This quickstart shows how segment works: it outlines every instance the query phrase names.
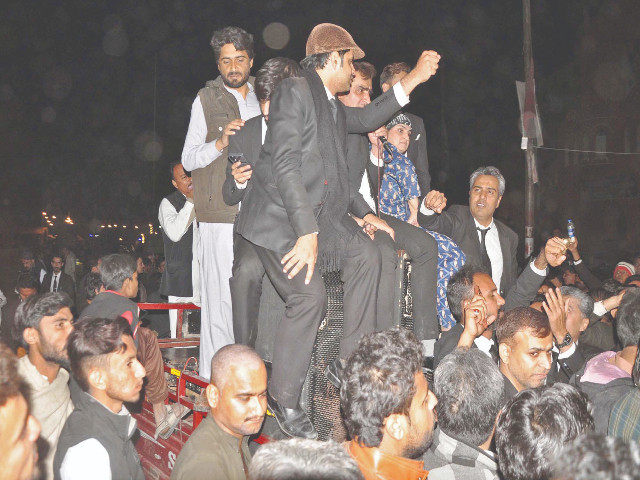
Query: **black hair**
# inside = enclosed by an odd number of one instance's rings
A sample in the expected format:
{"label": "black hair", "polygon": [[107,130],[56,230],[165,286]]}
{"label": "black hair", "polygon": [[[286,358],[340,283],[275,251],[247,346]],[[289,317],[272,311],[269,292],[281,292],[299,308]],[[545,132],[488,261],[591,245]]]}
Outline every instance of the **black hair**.
{"label": "black hair", "polygon": [[636,288],[629,288],[625,293],[618,308],[615,325],[615,331],[623,349],[624,348],[637,345],[640,340],[640,289]]}
{"label": "black hair", "polygon": [[256,74],[255,85],[254,85],[257,98],[262,103],[270,100],[272,94],[283,79],[291,77],[299,77],[301,69],[297,62],[291,59],[283,57],[276,57],[266,61]]}
{"label": "black hair", "polygon": [[15,342],[20,344],[28,350],[28,346],[23,337],[23,331],[27,328],[33,328],[39,331],[40,322],[44,316],[53,316],[59,312],[62,308],[70,308],[74,305],[68,294],[64,292],[49,292],[47,293],[37,294],[30,297],[20,304],[16,311],[13,326],[13,338]]}
{"label": "black hair", "polygon": [[[300,62],[301,67],[306,70],[318,70],[324,68],[328,62],[331,52],[312,54],[307,56],[302,60]],[[343,63],[345,54],[350,51],[350,49],[346,49],[338,51],[341,61],[341,67]]]}
{"label": "black hair", "polygon": [[34,289],[37,291],[40,286],[39,278],[38,280],[31,272],[23,272],[19,274],[17,281],[16,289],[20,290],[21,289]]}
{"label": "black hair", "polygon": [[411,67],[407,63],[403,62],[397,62],[388,65],[384,67],[380,75],[380,85],[381,89],[385,83],[389,83],[389,81],[399,73],[408,73],[411,71]]}
{"label": "black hair", "polygon": [[459,322],[461,321],[463,308],[462,305],[465,300],[470,300],[474,295],[474,275],[482,273],[488,274],[486,270],[482,267],[471,263],[465,263],[451,278],[447,287],[447,301],[451,312],[455,319]]}
{"label": "black hair", "polygon": [[582,434],[594,430],[594,421],[588,399],[585,393],[568,384],[557,383],[551,386],[545,386],[520,392],[503,407],[496,427],[495,442],[500,468],[504,477],[513,480],[536,480],[547,477],[552,473],[553,465],[559,452],[565,444]]}
{"label": "black hair", "polygon": [[100,274],[94,272],[88,274],[85,280],[85,291],[87,300],[93,300],[97,294],[104,285]]}
{"label": "black hair", "polygon": [[378,447],[383,437],[384,420],[392,414],[408,414],[411,402],[416,391],[414,374],[421,371],[422,359],[422,346],[410,331],[403,329],[395,328],[385,331],[366,335],[360,341],[356,349],[348,360],[344,372],[340,395],[345,426],[349,435],[363,445],[369,447]]}
{"label": "black hair", "polygon": [[532,330],[535,336],[539,338],[546,337],[551,334],[551,329],[548,317],[539,311],[529,307],[517,307],[508,311],[500,318],[495,322],[496,326],[495,331],[497,340],[499,344],[505,343],[511,345],[514,337],[518,332],[526,330]]}
{"label": "black hair", "polygon": [[124,335],[132,337],[130,326],[127,320],[121,316],[113,319],[95,318],[87,317],[78,321],[70,335],[67,344],[67,349],[72,373],[83,391],[88,392],[90,387],[88,377],[90,369],[95,366],[106,367],[108,360],[108,355],[124,351],[126,346],[122,338]]}
{"label": "black hair", "polygon": [[216,31],[215,30],[210,43],[214,51],[216,62],[219,60],[222,47],[227,44],[231,44],[239,51],[246,51],[249,59],[253,59],[255,57],[253,36],[241,28],[233,26],[228,26],[224,28]]}
{"label": "black hair", "polygon": [[100,274],[104,285],[107,290],[119,291],[127,278],[132,278],[137,269],[136,260],[132,256],[123,254],[113,254],[102,257],[100,270]]}

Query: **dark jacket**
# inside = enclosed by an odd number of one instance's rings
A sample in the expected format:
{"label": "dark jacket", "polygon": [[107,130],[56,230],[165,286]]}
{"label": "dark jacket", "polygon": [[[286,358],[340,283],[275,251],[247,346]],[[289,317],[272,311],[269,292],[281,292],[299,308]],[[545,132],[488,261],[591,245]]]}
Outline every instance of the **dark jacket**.
{"label": "dark jacket", "polygon": [[[167,296],[188,297],[193,296],[192,277],[193,243],[193,222],[180,239],[176,242],[172,241],[167,235],[164,229],[162,231],[166,264],[160,283],[160,294]],[[186,205],[186,197],[179,191],[177,190],[170,195],[165,197],[178,212]]]}
{"label": "dark jacket", "polygon": [[569,383],[572,376],[577,372],[583,370],[586,362],[603,351],[599,348],[589,345],[579,341],[576,345],[575,351],[570,357],[559,359],[557,354],[553,352],[553,363],[552,368],[548,376],[548,383]]}
{"label": "dark jacket", "polygon": [[[196,217],[198,221],[210,223],[233,223],[238,209],[236,206],[229,206],[224,203],[221,192],[225,177],[228,151],[228,147],[222,153],[220,157],[205,167],[192,171]],[[220,76],[214,80],[207,82],[205,87],[198,92],[203,108],[208,131],[205,141],[210,142],[220,137],[223,129],[231,120],[240,118],[240,111],[235,97],[225,89]],[[254,80],[251,76],[248,83],[253,84]]]}
{"label": "dark jacket", "polygon": [[[480,241],[473,217],[468,206],[453,205],[440,214],[427,215],[419,214],[419,224],[425,228],[448,236],[462,249],[466,256],[467,263],[482,264],[480,252]],[[505,296],[516,282],[518,275],[517,253],[518,235],[503,223],[493,218],[498,231],[503,260],[503,271],[499,287],[500,295]]]}
{"label": "dark jacket", "polygon": [[[229,148],[229,153],[243,153],[245,158],[253,168],[259,159],[262,143],[262,116],[257,116],[245,122],[243,128],[236,133],[236,135],[230,137]],[[251,179],[247,182],[247,186],[243,189],[237,188],[235,181],[231,172],[231,163],[227,162],[226,174],[226,178],[222,188],[222,193],[224,201],[227,205],[235,205],[242,201],[247,192],[252,188],[253,183]]]}
{"label": "dark jacket", "polygon": [[111,478],[121,480],[145,480],[137,452],[131,439],[136,430],[135,422],[130,414],[122,415],[115,414],[88,394],[80,390],[78,386],[72,381],[72,398],[75,408],[66,421],[59,438],[54,459],[54,476],[56,480],[60,479],[60,469],[66,454],[70,448],[88,439],[95,439],[108,451],[111,470]]}
{"label": "dark jacket", "polygon": [[609,424],[612,409],[614,404],[627,393],[635,388],[633,381],[631,377],[621,378],[616,379],[604,384],[582,381],[582,377],[586,368],[586,364],[571,378],[570,383],[586,393],[593,408],[593,414],[595,422],[595,429],[597,433],[608,434]]}
{"label": "dark jacket", "polygon": [[[58,291],[66,292],[75,304],[75,285],[74,281],[70,275],[61,272],[59,279]],[[40,289],[40,293],[45,293],[50,291],[51,287],[51,282],[53,277],[53,273],[47,273],[44,278]]]}
{"label": "dark jacket", "polygon": [[[328,188],[318,136],[317,116],[310,88],[305,78],[289,78],[282,81],[271,98],[269,126],[260,157],[252,176],[253,187],[245,196],[245,203],[251,206],[238,220],[238,232],[252,243],[276,252],[286,252],[291,249],[299,237],[319,231],[317,218],[322,208]],[[346,128],[349,133],[363,133],[374,130],[391,117],[400,108],[392,89],[364,108],[347,108],[338,102],[338,116],[343,110],[346,121]],[[350,188],[348,211],[360,218],[371,210],[356,189]],[[337,132],[338,140],[346,151],[346,132]]]}
{"label": "dark jacket", "polygon": [[92,302],[82,312],[79,318],[81,320],[88,317],[113,319],[119,316],[123,316],[129,322],[135,343],[137,347],[137,332],[139,324],[139,309],[136,303],[129,299],[113,291],[106,291],[97,295]]}

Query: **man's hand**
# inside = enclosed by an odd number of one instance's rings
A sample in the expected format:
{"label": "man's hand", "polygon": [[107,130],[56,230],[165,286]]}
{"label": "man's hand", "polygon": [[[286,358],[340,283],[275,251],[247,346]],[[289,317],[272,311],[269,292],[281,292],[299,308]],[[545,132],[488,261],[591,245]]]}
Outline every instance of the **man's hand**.
{"label": "man's hand", "polygon": [[[568,331],[566,327],[566,320],[565,303],[560,288],[550,289],[545,293],[546,300],[542,303],[542,307],[549,319],[552,333],[555,340],[556,344],[562,343]],[[562,349],[565,350],[570,347],[570,345]]]}
{"label": "man's hand", "polygon": [[307,273],[305,279],[305,284],[309,284],[314,272],[318,251],[317,234],[313,233],[299,237],[294,246],[281,260],[281,264],[284,264],[283,272],[288,274],[288,278],[291,279],[296,276],[305,265],[307,265]]}
{"label": "man's hand", "polygon": [[370,213],[362,219],[367,223],[372,225],[377,230],[381,230],[386,232],[390,235],[393,240],[395,240],[395,233],[393,229],[387,223],[387,222]]}
{"label": "man's hand", "polygon": [[432,76],[437,72],[439,61],[441,57],[436,51],[423,51],[417,62],[416,66],[404,77],[402,78],[400,82],[406,95],[410,94],[416,86],[427,81]]}
{"label": "man's hand", "polygon": [[566,244],[567,248],[572,254],[573,260],[576,261],[580,259],[580,255],[578,251],[578,241],[577,237],[574,237],[574,241],[573,242],[569,242]]}
{"label": "man's hand", "polygon": [[562,264],[566,259],[566,246],[562,240],[558,237],[553,237],[547,241],[547,243],[545,246],[545,256],[546,260],[551,267],[556,267]]}
{"label": "man's hand", "polygon": [[475,296],[470,300],[465,301],[463,305],[463,309],[464,329],[457,346],[470,348],[476,338],[483,334],[487,327],[493,323],[497,318],[495,315],[487,316],[487,307],[486,302],[480,291],[479,287],[475,286]]}
{"label": "man's hand", "polygon": [[373,241],[374,237],[374,234],[377,229],[377,228],[368,222],[366,222],[361,218],[357,217],[353,214],[352,217],[356,222],[363,230]]}
{"label": "man's hand", "polygon": [[246,164],[242,165],[241,161],[238,161],[232,164],[231,171],[235,181],[239,184],[243,184],[251,178],[252,174],[252,169],[250,165]]}
{"label": "man's hand", "polygon": [[441,213],[446,206],[447,200],[443,193],[435,190],[431,190],[424,198],[424,204],[425,208],[429,209],[437,213]]}
{"label": "man's hand", "polygon": [[385,126],[381,126],[377,130],[368,133],[368,139],[371,144],[372,148],[371,153],[378,158],[382,158],[383,155],[381,142],[377,141],[380,136],[387,136],[387,130]]}
{"label": "man's hand", "polygon": [[221,151],[229,145],[229,138],[231,135],[235,135],[237,131],[241,129],[244,125],[245,121],[241,119],[232,120],[224,127],[222,136],[217,140],[215,145],[218,150]]}

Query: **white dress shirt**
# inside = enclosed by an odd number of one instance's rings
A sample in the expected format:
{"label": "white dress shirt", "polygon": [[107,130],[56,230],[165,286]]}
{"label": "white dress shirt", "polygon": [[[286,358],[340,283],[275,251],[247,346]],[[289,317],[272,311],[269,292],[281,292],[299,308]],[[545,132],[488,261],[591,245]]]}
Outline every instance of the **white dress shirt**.
{"label": "white dress shirt", "polygon": [[[474,218],[475,227],[483,229],[490,228],[490,230],[486,233],[485,242],[488,255],[491,262],[492,278],[496,286],[500,289],[500,284],[503,271],[503,262],[502,253],[499,236],[495,223],[492,218],[491,224],[487,227],[483,226]],[[477,229],[478,238],[481,243],[482,238],[482,233]]]}
{"label": "white dress shirt", "polygon": [[60,276],[62,272],[58,273],[53,273],[50,285],[50,292],[54,292],[54,285],[56,282],[56,278],[57,280],[57,291],[61,291],[60,278]]}
{"label": "white dress shirt", "polygon": [[179,241],[186,232],[191,224],[193,224],[192,257],[192,288],[194,301],[200,302],[200,285],[199,281],[200,277],[199,273],[198,246],[199,239],[198,224],[193,214],[194,206],[193,202],[188,199],[182,209],[178,212],[172,204],[165,197],[161,202],[159,209],[158,217],[160,225],[171,241],[175,242]]}
{"label": "white dress shirt", "polygon": [[[185,169],[191,171],[198,168],[204,168],[217,159],[223,153],[217,149],[215,145],[217,138],[209,142],[205,142],[208,131],[202,104],[198,95],[192,105],[190,121],[181,158],[182,163]],[[247,120],[261,114],[259,104],[252,85],[248,83],[249,91],[245,100],[237,90],[225,87],[235,98],[239,106],[240,116],[243,120]],[[222,136],[222,130],[219,135]]]}

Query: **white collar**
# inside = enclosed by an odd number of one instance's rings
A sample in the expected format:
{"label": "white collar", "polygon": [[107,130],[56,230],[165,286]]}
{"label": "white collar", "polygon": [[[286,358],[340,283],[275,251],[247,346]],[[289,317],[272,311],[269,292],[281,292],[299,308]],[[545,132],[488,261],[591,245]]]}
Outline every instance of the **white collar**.
{"label": "white collar", "polygon": [[335,99],[335,96],[331,94],[331,93],[327,87],[325,86],[327,85],[323,85],[325,89],[327,96],[328,100],[332,100]]}
{"label": "white collar", "polygon": [[484,230],[489,228],[493,230],[494,231],[496,230],[496,226],[495,225],[493,217],[490,224],[488,227],[483,226],[473,217],[476,227]]}

